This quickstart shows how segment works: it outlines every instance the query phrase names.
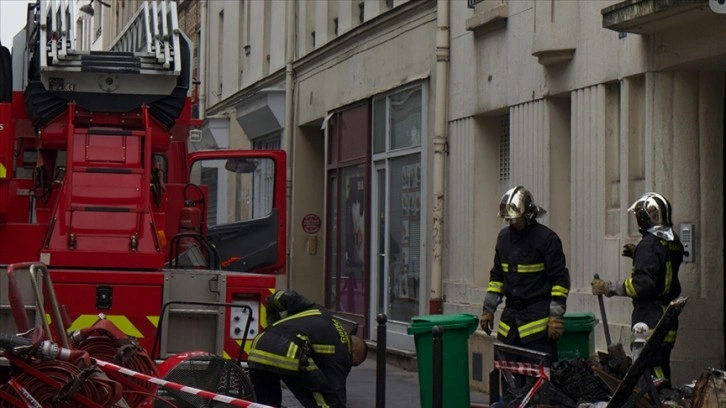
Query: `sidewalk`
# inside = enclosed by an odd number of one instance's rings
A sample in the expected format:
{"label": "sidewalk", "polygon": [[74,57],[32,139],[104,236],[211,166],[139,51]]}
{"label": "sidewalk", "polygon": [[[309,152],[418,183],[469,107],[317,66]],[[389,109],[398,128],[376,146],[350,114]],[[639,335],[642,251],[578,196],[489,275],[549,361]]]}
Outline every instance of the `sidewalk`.
{"label": "sidewalk", "polygon": [[[386,408],[421,408],[418,373],[414,371],[407,371],[388,363],[386,369]],[[348,408],[376,408],[376,358],[369,358],[361,365],[353,368],[348,378],[347,385]],[[289,391],[285,390],[283,397],[283,405],[287,408],[301,408],[301,406]],[[471,391],[471,402],[477,406],[488,404],[488,395],[475,391]]]}

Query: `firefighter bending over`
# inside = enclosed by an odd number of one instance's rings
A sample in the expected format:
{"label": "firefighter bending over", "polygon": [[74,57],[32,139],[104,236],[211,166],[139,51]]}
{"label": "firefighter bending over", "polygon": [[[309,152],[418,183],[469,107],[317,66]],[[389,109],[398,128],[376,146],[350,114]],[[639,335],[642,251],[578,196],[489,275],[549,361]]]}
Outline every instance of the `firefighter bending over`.
{"label": "firefighter bending over", "polygon": [[[282,400],[282,394],[280,381],[284,381],[289,389],[305,408],[321,407],[342,408],[346,407],[346,380],[352,366],[360,365],[367,358],[367,348],[365,343],[360,337],[349,335],[338,320],[327,310],[293,291],[280,291],[267,298],[268,323],[272,323],[256,337],[249,352],[248,364],[257,402],[271,406],[280,407]],[[281,312],[287,312],[285,317],[279,318]]]}
{"label": "firefighter bending over", "polygon": [[[673,231],[671,215],[672,209],[668,200],[660,194],[649,192],[642,196],[632,204],[628,211],[634,213],[642,238],[638,245],[625,244],[622,255],[633,259],[631,277],[621,282],[612,282],[596,279],[591,282],[593,295],[626,296],[633,298],[632,326],[641,322],[647,324],[651,331],[655,328],[670,302],[680,296],[681,290],[678,272],[684,256],[684,248],[679,238]],[[671,380],[670,355],[676,339],[677,326],[667,334],[663,345],[658,346],[658,351],[648,365],[655,378]]]}
{"label": "firefighter bending over", "polygon": [[522,186],[516,186],[507,191],[500,200],[499,217],[510,224],[499,232],[496,246],[494,264],[491,270],[480,323],[483,330],[488,334],[492,333],[495,312],[503,297],[507,299],[497,330],[498,339],[506,344],[530,349],[550,354],[552,361],[557,361],[557,341],[564,332],[564,317],[570,286],[570,278],[561,241],[557,234],[549,228],[537,222],[536,218],[544,214],[545,210],[535,204],[531,193]]}

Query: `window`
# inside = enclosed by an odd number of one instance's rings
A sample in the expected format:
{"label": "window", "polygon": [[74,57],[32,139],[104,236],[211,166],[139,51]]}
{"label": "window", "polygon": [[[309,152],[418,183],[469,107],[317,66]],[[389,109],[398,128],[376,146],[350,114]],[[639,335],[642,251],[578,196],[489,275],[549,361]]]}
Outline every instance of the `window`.
{"label": "window", "polygon": [[418,146],[421,142],[421,88],[417,88],[392,95],[389,99],[389,110],[390,116],[389,120],[390,138],[391,149],[398,149]]}
{"label": "window", "polygon": [[217,56],[219,60],[217,64],[217,72],[218,92],[217,96],[218,100],[222,100],[223,86],[223,70],[224,64],[222,61],[224,53],[225,46],[224,29],[224,10],[219,11],[219,17],[217,31],[217,51],[218,55]]}
{"label": "window", "polygon": [[421,286],[422,268],[425,264],[422,233],[425,229],[423,213],[425,202],[421,136],[424,132],[425,121],[424,108],[424,87],[418,84],[373,99],[373,144],[375,175],[373,179],[375,183],[374,187],[377,219],[379,223],[375,236],[378,241],[377,246],[383,255],[373,267],[378,269],[374,275],[376,280],[378,311],[385,313],[392,321],[405,322],[419,313],[422,300]]}
{"label": "window", "polygon": [[501,130],[499,146],[499,180],[502,191],[508,190],[511,174],[510,136],[510,127],[509,129],[510,116],[507,114],[502,116],[500,121],[501,125]]}
{"label": "window", "polygon": [[[271,159],[253,159],[233,158],[226,160],[219,159],[198,161],[193,164],[191,175],[191,183],[207,191],[207,201],[205,205],[207,213],[209,227],[267,217],[272,212],[274,193],[274,181],[275,167]],[[194,200],[200,200],[200,191],[190,188],[185,190],[185,199]]]}

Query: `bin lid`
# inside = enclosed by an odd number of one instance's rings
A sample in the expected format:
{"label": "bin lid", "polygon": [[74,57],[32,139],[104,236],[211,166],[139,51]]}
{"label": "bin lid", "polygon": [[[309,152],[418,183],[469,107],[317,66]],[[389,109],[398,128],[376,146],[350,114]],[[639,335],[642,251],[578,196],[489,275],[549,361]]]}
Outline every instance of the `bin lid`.
{"label": "bin lid", "polygon": [[471,314],[442,314],[440,315],[430,315],[413,317],[408,327],[408,334],[430,333],[434,326],[438,326],[445,330],[456,329],[468,329],[473,331],[478,323],[478,317]]}
{"label": "bin lid", "polygon": [[596,324],[597,320],[594,314],[589,312],[574,312],[570,313],[565,313],[564,318],[565,327],[593,326]]}

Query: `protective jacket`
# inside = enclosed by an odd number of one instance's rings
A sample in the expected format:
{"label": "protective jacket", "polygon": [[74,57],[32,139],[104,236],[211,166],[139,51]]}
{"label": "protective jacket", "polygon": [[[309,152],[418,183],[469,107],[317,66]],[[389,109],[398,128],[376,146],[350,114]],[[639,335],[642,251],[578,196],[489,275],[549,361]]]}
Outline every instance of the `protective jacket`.
{"label": "protective jacket", "polygon": [[350,336],[329,311],[293,291],[279,291],[272,298],[272,302],[268,302],[268,313],[287,311],[287,316],[269,326],[255,338],[248,356],[248,364],[251,368],[273,372],[287,376],[298,375],[312,394],[334,395],[331,402],[329,396],[322,406],[344,407],[346,403],[346,379],[352,367],[352,348]]}
{"label": "protective jacket", "polygon": [[[643,237],[636,247],[633,254],[633,264],[631,277],[623,282],[625,294],[633,299],[632,324],[643,322],[647,324],[651,330],[655,328],[669,303],[680,295],[681,289],[678,273],[684,254],[684,248],[678,237],[671,241],[660,238],[646,231],[642,231]],[[675,341],[676,330],[672,330],[666,337],[666,344],[672,346]]]}
{"label": "protective jacket", "polygon": [[570,279],[560,239],[554,231],[539,223],[534,219],[525,229],[518,231],[510,227],[503,228],[498,235],[494,262],[487,291],[505,296],[506,306],[501,316],[498,328],[498,338],[507,344],[518,334],[523,344],[546,338],[551,300],[560,301],[564,308],[570,287]]}

